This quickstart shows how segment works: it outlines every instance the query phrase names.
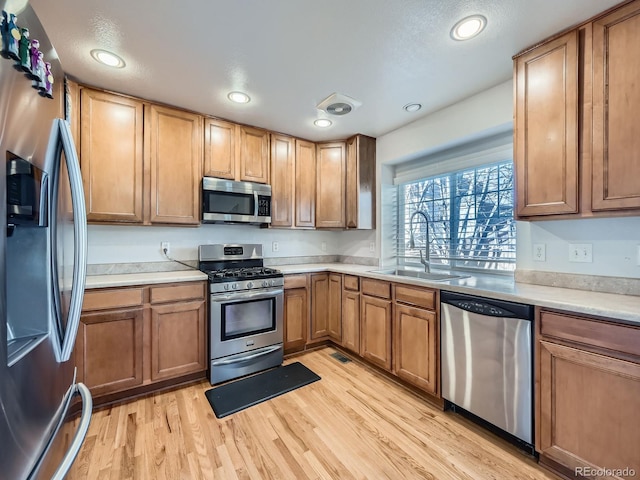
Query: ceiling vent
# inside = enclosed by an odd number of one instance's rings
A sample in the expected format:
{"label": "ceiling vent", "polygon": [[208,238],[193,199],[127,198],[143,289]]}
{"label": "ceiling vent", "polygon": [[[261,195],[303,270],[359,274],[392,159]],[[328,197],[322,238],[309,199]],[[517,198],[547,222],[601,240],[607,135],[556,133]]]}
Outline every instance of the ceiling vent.
{"label": "ceiling vent", "polygon": [[333,94],[321,101],[317,106],[317,108],[326,112],[329,114],[339,116],[345,115],[356,109],[362,105],[362,102],[348,96],[334,92]]}

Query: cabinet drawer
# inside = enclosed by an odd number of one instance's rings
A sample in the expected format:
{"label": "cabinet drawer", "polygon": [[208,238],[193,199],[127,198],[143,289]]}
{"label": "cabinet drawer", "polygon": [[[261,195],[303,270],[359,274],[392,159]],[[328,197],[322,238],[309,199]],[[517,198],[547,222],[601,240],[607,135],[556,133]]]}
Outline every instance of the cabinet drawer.
{"label": "cabinet drawer", "polygon": [[195,282],[193,283],[185,283],[151,287],[150,290],[150,303],[154,304],[175,301],[191,300],[204,299],[206,283],[204,282]]}
{"label": "cabinet drawer", "polygon": [[350,275],[345,275],[344,278],[344,283],[343,285],[345,290],[359,291],[359,277]]}
{"label": "cabinet drawer", "polygon": [[395,285],[395,301],[418,306],[426,309],[435,310],[435,297],[436,291],[424,288],[414,288],[401,285]]}
{"label": "cabinet drawer", "polygon": [[611,322],[594,320],[587,318],[552,312],[542,311],[540,315],[540,331],[543,336],[557,338],[608,349],[624,353],[640,356],[640,328]]}
{"label": "cabinet drawer", "polygon": [[301,275],[288,275],[284,277],[284,289],[303,288],[307,288],[307,276],[303,274]]}
{"label": "cabinet drawer", "polygon": [[85,291],[82,310],[85,311],[100,310],[138,306],[143,304],[143,287],[137,287],[135,288],[123,288],[103,290],[89,290]]}
{"label": "cabinet drawer", "polygon": [[366,295],[374,296],[387,299],[391,298],[391,286],[389,282],[387,282],[363,278],[361,283],[362,293]]}

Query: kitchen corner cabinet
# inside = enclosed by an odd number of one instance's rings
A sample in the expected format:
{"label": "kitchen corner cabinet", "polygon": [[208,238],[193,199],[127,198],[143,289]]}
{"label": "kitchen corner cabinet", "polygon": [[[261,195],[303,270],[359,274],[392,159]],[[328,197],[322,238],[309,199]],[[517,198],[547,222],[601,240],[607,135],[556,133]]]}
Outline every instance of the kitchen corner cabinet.
{"label": "kitchen corner cabinet", "polygon": [[439,342],[436,306],[436,291],[424,288],[417,288],[396,284],[393,325],[393,370],[398,377],[427,392],[434,395],[438,394],[438,385],[437,376],[439,364],[438,357],[438,348]]}
{"label": "kitchen corner cabinet", "polygon": [[308,279],[307,275],[286,275],[284,281],[284,350],[285,354],[303,350],[306,345],[308,336],[309,314],[309,306]]}
{"label": "kitchen corner cabinet", "polygon": [[540,453],[541,464],[550,460],[572,472],[578,467],[601,468],[628,468],[640,472],[640,414],[640,327],[552,311],[540,310],[537,323],[536,420],[536,448]]}
{"label": "kitchen corner cabinet", "polygon": [[316,274],[311,274],[311,321],[310,340],[323,340],[331,338],[339,342],[341,339],[341,297],[342,283],[340,274],[318,273]]}
{"label": "kitchen corner cabinet", "polygon": [[572,31],[520,57],[515,60],[515,163],[517,203],[517,215],[522,216],[573,213],[578,211],[578,32]]}
{"label": "kitchen corner cabinet", "polygon": [[164,386],[172,381],[177,382],[194,375],[204,377],[207,366],[206,343],[205,300],[206,282],[190,282],[186,283],[86,290],[75,349],[78,380],[89,387],[98,404],[116,396],[123,398],[142,389],[152,390],[155,385]]}
{"label": "kitchen corner cabinet", "polygon": [[390,283],[366,278],[361,278],[361,304],[360,311],[361,315],[360,342],[360,355],[374,364],[389,371],[392,371],[392,347],[391,288]]}
{"label": "kitchen corner cabinet", "polygon": [[345,225],[347,229],[375,229],[375,184],[376,158],[375,153],[376,143],[375,139],[364,135],[356,135],[346,141],[346,172]]}
{"label": "kitchen corner cabinet", "polygon": [[80,159],[87,214],[87,221],[92,222],[104,222],[143,223],[143,173],[144,163],[143,140],[143,102],[132,98],[86,88],[80,88]]}
{"label": "kitchen corner cabinet", "polygon": [[202,116],[185,111],[147,103],[138,99],[80,86],[80,162],[89,223],[100,223],[196,225],[200,222],[200,186],[202,166]]}
{"label": "kitchen corner cabinet", "polygon": [[359,277],[350,275],[345,275],[343,279],[342,304],[342,346],[347,349],[357,354],[360,353],[360,297]]}
{"label": "kitchen corner cabinet", "polygon": [[317,164],[316,169],[316,183],[317,187],[316,194],[316,220],[315,224],[316,228],[345,228],[345,204],[346,170],[345,142],[333,142],[317,144],[316,149]]}
{"label": "kitchen corner cabinet", "polygon": [[640,208],[640,167],[640,128],[636,119],[640,101],[640,90],[637,86],[640,69],[636,60],[640,54],[640,47],[635,39],[640,28],[640,0],[635,0],[618,7],[532,49],[514,57],[515,111],[514,159],[516,180],[516,215],[522,219],[535,220],[559,218],[637,215]]}
{"label": "kitchen corner cabinet", "polygon": [[150,209],[148,219],[150,224],[175,224],[198,225],[200,221],[200,194],[202,147],[202,116],[184,111],[151,104],[145,113],[145,144],[150,174],[149,204]]}
{"label": "kitchen corner cabinet", "polygon": [[204,159],[202,173],[206,176],[221,178],[230,180],[263,183],[269,183],[269,162],[270,156],[269,147],[270,143],[269,132],[261,129],[237,124],[218,119],[207,117],[204,121]]}

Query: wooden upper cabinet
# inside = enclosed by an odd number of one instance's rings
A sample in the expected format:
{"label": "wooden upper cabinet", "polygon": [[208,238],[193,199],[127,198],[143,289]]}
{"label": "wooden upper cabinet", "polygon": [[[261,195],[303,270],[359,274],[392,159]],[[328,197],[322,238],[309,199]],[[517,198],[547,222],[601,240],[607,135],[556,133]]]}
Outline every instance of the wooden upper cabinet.
{"label": "wooden upper cabinet", "polygon": [[80,158],[88,221],[143,223],[143,102],[131,98],[95,90],[83,88],[80,95],[81,108],[80,135]]}
{"label": "wooden upper cabinet", "polygon": [[236,176],[236,153],[238,132],[237,134],[238,125],[225,121],[212,118],[205,118],[204,125],[205,130],[204,163],[203,175],[206,176],[235,180]]}
{"label": "wooden upper cabinet", "polygon": [[316,189],[316,146],[314,143],[297,139],[295,142],[295,211],[295,227],[315,227]]}
{"label": "wooden upper cabinet", "polygon": [[593,154],[592,210],[640,208],[640,125],[637,120],[640,103],[640,44],[638,40],[640,29],[640,2],[636,1],[618,9],[593,23]]}
{"label": "wooden upper cabinet", "polygon": [[268,131],[246,126],[239,126],[239,155],[238,170],[239,168],[238,180],[262,183],[269,183],[269,146],[270,136]]}
{"label": "wooden upper cabinet", "polygon": [[145,136],[150,174],[150,217],[150,223],[199,224],[202,145],[202,116],[184,111],[152,104],[147,108]]}
{"label": "wooden upper cabinet", "polygon": [[346,177],[345,142],[328,143],[318,144],[316,153],[317,159],[316,171],[317,176],[316,207],[316,228],[345,228],[345,195]]}
{"label": "wooden upper cabinet", "polygon": [[271,167],[272,209],[271,213],[272,219],[271,226],[276,227],[292,227],[294,223],[294,198],[295,186],[294,182],[295,178],[295,139],[281,135],[272,134],[271,139]]}
{"label": "wooden upper cabinet", "polygon": [[346,147],[346,228],[369,229],[375,229],[375,171],[376,167],[375,156],[375,139],[362,135],[357,135],[347,140]]}
{"label": "wooden upper cabinet", "polygon": [[515,155],[517,216],[549,215],[578,212],[578,80],[578,31],[574,30],[515,59]]}
{"label": "wooden upper cabinet", "polygon": [[66,94],[65,117],[70,121],[71,131],[78,156],[80,154],[80,111],[81,113],[80,104],[80,88],[79,84],[65,77]]}

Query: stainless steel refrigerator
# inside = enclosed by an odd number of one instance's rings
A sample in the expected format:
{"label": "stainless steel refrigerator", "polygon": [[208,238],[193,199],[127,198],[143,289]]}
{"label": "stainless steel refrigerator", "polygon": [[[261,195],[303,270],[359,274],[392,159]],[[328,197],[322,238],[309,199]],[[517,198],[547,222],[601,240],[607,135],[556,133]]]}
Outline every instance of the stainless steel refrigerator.
{"label": "stainless steel refrigerator", "polygon": [[[2,33],[3,49],[0,61],[0,152],[7,167],[0,170],[0,211],[7,225],[0,236],[0,412],[0,478],[13,479],[63,479],[75,458],[88,428],[92,407],[91,396],[85,385],[75,383],[74,347],[83,298],[86,269],[86,217],[79,165],[65,112],[64,75],[55,51],[37,17],[25,0],[0,1],[3,18]],[[24,28],[28,29],[29,48],[36,46],[31,40],[38,39],[41,56],[36,51],[14,51],[23,54],[16,59],[5,47],[25,35]],[[39,67],[40,77],[35,79],[34,70],[21,68],[32,60]],[[50,63],[50,70],[43,71],[44,62]]]}

